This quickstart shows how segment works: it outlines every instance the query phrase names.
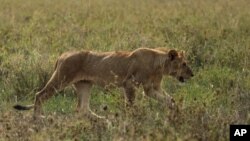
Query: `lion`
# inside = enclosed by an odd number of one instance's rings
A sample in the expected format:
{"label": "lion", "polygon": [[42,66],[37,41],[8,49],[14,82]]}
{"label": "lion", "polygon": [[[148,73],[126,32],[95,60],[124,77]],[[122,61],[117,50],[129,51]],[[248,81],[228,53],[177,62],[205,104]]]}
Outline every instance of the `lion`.
{"label": "lion", "polygon": [[93,85],[97,85],[103,87],[108,87],[110,84],[124,89],[126,104],[129,105],[133,105],[135,98],[135,89],[142,85],[145,95],[157,100],[162,103],[171,108],[175,105],[174,99],[163,90],[161,86],[162,79],[164,75],[169,75],[177,78],[180,82],[184,82],[194,76],[192,71],[185,60],[185,55],[183,51],[178,51],[174,49],[158,48],[153,49],[149,48],[139,48],[132,51],[119,51],[105,52],[83,51],[68,52],[64,53],[57,59],[54,72],[49,80],[43,89],[36,93],[34,104],[26,106],[16,105],[13,107],[18,110],[28,110],[34,108],[34,119],[39,118],[42,114],[42,104],[51,97],[58,91],[62,90],[68,86],[73,85],[76,91],[78,101],[76,111],[85,113],[89,111],[101,118],[90,110],[89,105],[90,91]]}

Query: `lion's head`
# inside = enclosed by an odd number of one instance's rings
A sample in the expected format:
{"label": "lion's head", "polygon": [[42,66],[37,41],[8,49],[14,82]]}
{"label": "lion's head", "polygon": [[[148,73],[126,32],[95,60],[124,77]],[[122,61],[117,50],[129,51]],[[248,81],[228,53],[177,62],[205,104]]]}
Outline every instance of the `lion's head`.
{"label": "lion's head", "polygon": [[188,65],[187,66],[187,61],[185,59],[185,53],[183,51],[177,52],[178,51],[171,49],[168,53],[168,58],[165,63],[165,69],[166,73],[176,78],[181,82],[185,82],[185,80],[189,79],[194,76],[192,71]]}

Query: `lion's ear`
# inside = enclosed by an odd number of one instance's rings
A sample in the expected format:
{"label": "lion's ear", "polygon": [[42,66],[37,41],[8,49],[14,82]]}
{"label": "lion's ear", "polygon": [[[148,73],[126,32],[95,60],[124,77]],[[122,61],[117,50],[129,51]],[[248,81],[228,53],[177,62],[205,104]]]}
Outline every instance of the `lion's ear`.
{"label": "lion's ear", "polygon": [[173,50],[170,50],[168,54],[171,61],[175,59],[178,55],[178,52],[176,50],[172,49]]}

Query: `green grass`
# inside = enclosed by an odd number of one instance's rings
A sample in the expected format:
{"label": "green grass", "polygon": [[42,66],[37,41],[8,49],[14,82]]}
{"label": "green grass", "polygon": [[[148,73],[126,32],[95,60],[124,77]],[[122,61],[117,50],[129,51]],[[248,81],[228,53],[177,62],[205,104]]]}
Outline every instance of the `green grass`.
{"label": "green grass", "polygon": [[[229,124],[250,124],[250,39],[250,3],[246,0],[212,0],[208,1],[192,0],[135,0],[70,0],[46,0],[42,1],[34,0],[0,0],[0,108],[0,136],[0,140],[42,140],[46,139],[57,140],[195,140],[229,140]],[[131,50],[141,47],[158,47],[160,46],[185,50],[188,56],[189,63],[195,73],[195,77],[184,85],[180,85],[178,81],[170,77],[165,77],[162,86],[167,92],[175,98],[180,111],[172,111],[157,102],[142,95],[142,88],[138,90],[135,107],[131,110],[124,107],[124,99],[119,88],[106,92],[96,86],[92,91],[91,109],[102,115],[110,116],[112,125],[108,126],[105,122],[93,120],[85,117],[78,117],[74,111],[76,104],[76,95],[71,87],[57,94],[45,104],[45,112],[47,117],[42,124],[35,124],[31,123],[32,112],[15,112],[10,107],[15,103],[33,103],[35,93],[41,89],[47,82],[53,70],[55,61],[62,52],[73,50],[81,50],[85,49],[101,51],[118,50]],[[109,110],[103,112],[103,107],[107,105]]]}

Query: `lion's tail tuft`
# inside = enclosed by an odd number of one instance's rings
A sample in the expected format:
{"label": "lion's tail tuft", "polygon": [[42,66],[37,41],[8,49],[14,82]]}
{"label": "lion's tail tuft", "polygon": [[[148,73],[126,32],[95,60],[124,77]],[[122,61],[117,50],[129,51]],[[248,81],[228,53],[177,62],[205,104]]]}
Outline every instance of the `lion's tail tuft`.
{"label": "lion's tail tuft", "polygon": [[18,105],[14,105],[13,108],[17,110],[29,110],[33,108],[34,108],[34,107],[33,103],[32,105],[28,105],[24,106],[17,104]]}

